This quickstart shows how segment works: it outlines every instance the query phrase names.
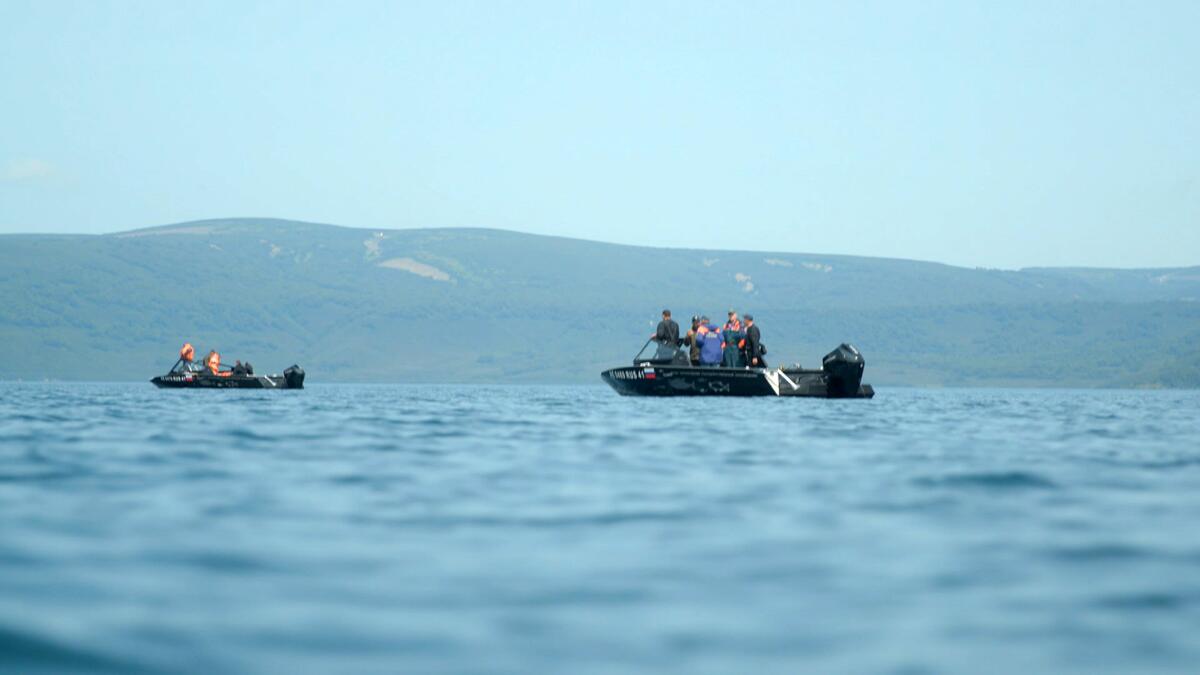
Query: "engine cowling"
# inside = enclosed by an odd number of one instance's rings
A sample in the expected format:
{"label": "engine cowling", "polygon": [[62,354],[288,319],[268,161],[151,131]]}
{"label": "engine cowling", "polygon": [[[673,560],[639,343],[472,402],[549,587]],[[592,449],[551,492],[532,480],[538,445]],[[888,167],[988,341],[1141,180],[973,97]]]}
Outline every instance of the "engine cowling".
{"label": "engine cowling", "polygon": [[288,388],[299,389],[303,387],[305,376],[305,371],[297,365],[293,365],[284,370],[283,374]]}
{"label": "engine cowling", "polygon": [[860,352],[852,345],[844,343],[824,357],[822,361],[822,370],[824,371],[828,396],[832,398],[854,397],[858,395],[865,367],[865,362]]}

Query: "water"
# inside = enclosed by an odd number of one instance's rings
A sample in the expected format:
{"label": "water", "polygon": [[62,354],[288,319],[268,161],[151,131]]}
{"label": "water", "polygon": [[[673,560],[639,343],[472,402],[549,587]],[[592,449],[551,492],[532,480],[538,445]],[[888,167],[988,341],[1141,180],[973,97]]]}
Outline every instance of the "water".
{"label": "water", "polygon": [[0,383],[0,672],[761,673],[1074,673],[1197,672],[1200,642],[1200,392],[882,390],[874,401],[770,400],[644,400],[618,397],[603,387],[516,387],[314,386],[301,392],[159,391],[147,384],[77,385]]}

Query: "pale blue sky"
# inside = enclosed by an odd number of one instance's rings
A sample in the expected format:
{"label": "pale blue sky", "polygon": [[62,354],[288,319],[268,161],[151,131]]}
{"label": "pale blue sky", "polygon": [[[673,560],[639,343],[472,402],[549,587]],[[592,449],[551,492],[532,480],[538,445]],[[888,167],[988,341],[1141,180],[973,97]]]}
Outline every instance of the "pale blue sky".
{"label": "pale blue sky", "polygon": [[763,249],[905,257],[993,267],[1044,265],[1160,266],[1200,265],[1200,2],[694,3],[572,3],[24,2],[0,0],[0,232],[105,232],[216,216],[275,216],[367,227],[482,226],[646,245]]}

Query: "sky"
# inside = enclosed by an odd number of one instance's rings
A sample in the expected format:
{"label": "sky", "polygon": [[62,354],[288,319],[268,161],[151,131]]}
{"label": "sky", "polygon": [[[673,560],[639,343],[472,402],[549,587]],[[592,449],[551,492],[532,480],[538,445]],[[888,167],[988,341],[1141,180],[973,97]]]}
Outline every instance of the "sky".
{"label": "sky", "polygon": [[1151,267],[1200,264],[1200,2],[729,2],[207,2],[203,3],[4,1],[0,2],[0,232],[104,233],[196,219],[245,216],[287,218],[371,228],[490,227],[639,245],[832,253],[910,258],[981,267],[1074,266]]}

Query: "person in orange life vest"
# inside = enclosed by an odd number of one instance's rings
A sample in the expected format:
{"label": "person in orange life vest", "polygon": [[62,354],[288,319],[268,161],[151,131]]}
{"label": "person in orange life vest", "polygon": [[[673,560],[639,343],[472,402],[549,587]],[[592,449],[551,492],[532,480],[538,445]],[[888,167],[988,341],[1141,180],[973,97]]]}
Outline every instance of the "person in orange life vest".
{"label": "person in orange life vest", "polygon": [[182,363],[180,368],[183,372],[198,373],[202,372],[206,369],[202,362],[195,360],[195,350],[190,343],[186,343],[181,351],[181,359]]}
{"label": "person in orange life vest", "polygon": [[194,356],[195,352],[193,346],[189,343],[185,343],[179,353],[179,361],[175,370],[179,372],[196,372],[198,369],[194,361]]}
{"label": "person in orange life vest", "polygon": [[729,319],[723,329],[723,352],[722,367],[745,367],[745,361],[742,354],[745,342],[745,333],[736,311],[730,310],[728,314]]}
{"label": "person in orange life vest", "polygon": [[232,375],[232,372],[220,372],[220,355],[212,349],[206,357],[205,362],[206,367],[208,368],[212,375],[223,377],[228,377]]}

